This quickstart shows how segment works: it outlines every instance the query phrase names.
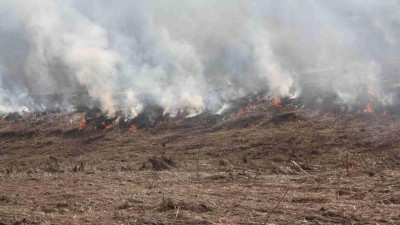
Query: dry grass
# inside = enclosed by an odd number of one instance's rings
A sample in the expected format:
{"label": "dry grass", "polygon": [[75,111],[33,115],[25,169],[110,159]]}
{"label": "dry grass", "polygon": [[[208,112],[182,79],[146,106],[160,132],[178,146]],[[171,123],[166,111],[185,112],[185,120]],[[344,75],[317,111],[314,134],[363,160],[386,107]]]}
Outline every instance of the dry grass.
{"label": "dry grass", "polygon": [[77,130],[80,114],[27,115],[21,118],[0,120],[0,222],[7,224],[236,224],[260,224],[266,221],[276,224],[296,224],[300,223],[319,224],[400,224],[400,151],[400,119],[394,116],[366,115],[312,115],[308,112],[296,110],[281,114],[253,114],[236,119],[220,120],[204,124],[193,119],[186,123],[181,121],[140,130],[135,133],[118,129],[98,132]]}

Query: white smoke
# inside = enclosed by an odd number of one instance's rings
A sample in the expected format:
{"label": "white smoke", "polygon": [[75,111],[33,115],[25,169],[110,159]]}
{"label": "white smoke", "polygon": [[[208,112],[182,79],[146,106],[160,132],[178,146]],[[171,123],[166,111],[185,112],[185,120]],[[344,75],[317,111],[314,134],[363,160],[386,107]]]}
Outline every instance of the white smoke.
{"label": "white smoke", "polygon": [[257,73],[261,78],[266,77],[268,82],[270,91],[272,95],[277,96],[291,96],[290,89],[293,84],[293,80],[289,73],[289,72],[283,70],[280,65],[276,58],[274,58],[274,54],[271,46],[271,42],[266,31],[264,30],[257,30],[254,34],[254,46],[255,44],[254,57],[255,65],[257,68]]}
{"label": "white smoke", "polygon": [[334,95],[336,102],[350,106],[355,105],[373,89],[380,91],[379,78],[384,75],[391,78],[398,78],[398,73],[381,74],[382,69],[387,61],[394,62],[399,60],[398,38],[400,33],[400,7],[397,1],[359,0],[318,2],[314,1],[264,0],[249,1],[239,0],[204,1],[190,0],[115,1],[97,0],[77,1],[47,0],[37,1],[21,0],[15,1],[5,0],[0,3],[0,107],[0,112],[18,111],[27,107],[32,110],[49,107],[43,102],[33,104],[29,96],[53,93],[62,93],[85,89],[94,101],[98,101],[103,110],[113,114],[120,109],[136,117],[151,102],[161,105],[166,113],[173,115],[183,112],[191,116],[198,114],[207,109],[216,112],[234,98],[262,91],[274,96],[303,96],[311,101],[325,95]]}
{"label": "white smoke", "polygon": [[67,67],[70,72],[67,76],[73,76],[82,84],[86,86],[90,95],[101,102],[102,107],[111,114],[115,113],[116,109],[114,103],[113,94],[117,87],[116,81],[118,74],[117,67],[119,59],[119,55],[110,48],[106,30],[105,30],[81,15],[72,8],[67,5],[51,0],[45,0],[40,2],[24,1],[14,2],[17,15],[26,28],[31,47],[26,65],[26,75],[34,84],[33,86],[42,90],[51,91],[57,91],[57,87],[63,84],[57,82],[54,78],[58,76],[50,71],[53,64],[58,61]]}

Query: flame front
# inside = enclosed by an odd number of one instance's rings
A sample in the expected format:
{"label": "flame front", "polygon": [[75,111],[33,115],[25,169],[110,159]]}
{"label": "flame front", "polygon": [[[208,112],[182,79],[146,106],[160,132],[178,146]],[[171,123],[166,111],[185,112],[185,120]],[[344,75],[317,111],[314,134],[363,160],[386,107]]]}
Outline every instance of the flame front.
{"label": "flame front", "polygon": [[132,132],[136,132],[138,130],[135,124],[132,124],[130,128],[131,133]]}
{"label": "flame front", "polygon": [[365,113],[374,113],[374,109],[372,103],[369,102],[364,110]]}
{"label": "flame front", "polygon": [[111,122],[111,124],[107,124],[105,121],[102,123],[106,130],[112,129],[114,126]]}
{"label": "flame front", "polygon": [[161,120],[159,123],[159,125],[165,125],[169,122],[166,120]]}
{"label": "flame front", "polygon": [[80,122],[79,126],[79,130],[85,130],[87,127],[87,123],[85,119],[83,118]]}
{"label": "flame front", "polygon": [[369,90],[369,101],[366,106],[366,107],[363,112],[368,113],[374,113],[374,107],[372,102],[375,102],[376,101],[378,97],[378,93],[376,88],[374,87],[370,87]]}
{"label": "flame front", "polygon": [[273,99],[273,103],[276,108],[282,108],[282,104],[280,98],[277,97]]}

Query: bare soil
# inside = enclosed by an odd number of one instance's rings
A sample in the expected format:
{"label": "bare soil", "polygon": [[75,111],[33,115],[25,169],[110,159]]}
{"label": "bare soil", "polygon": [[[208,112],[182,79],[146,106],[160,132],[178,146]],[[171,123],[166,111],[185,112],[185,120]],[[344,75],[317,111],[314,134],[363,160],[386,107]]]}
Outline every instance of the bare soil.
{"label": "bare soil", "polygon": [[333,224],[400,224],[400,117],[395,115],[362,113],[337,114],[316,112],[296,107],[274,110],[266,106],[254,104],[246,108],[246,112],[238,111],[221,116],[206,115],[164,123],[132,132],[128,129],[115,128],[99,131],[77,129],[84,113],[34,113],[0,119],[0,224]]}

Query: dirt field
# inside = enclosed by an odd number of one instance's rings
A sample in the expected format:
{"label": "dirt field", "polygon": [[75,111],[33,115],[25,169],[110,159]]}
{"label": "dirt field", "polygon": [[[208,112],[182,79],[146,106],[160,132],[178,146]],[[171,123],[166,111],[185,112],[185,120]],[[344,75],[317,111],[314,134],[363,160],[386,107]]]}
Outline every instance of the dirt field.
{"label": "dirt field", "polygon": [[247,112],[218,117],[209,115],[165,123],[133,132],[128,129],[114,128],[100,131],[78,130],[81,113],[29,113],[21,117],[1,118],[0,125],[0,224],[264,224],[400,224],[400,117],[392,115],[367,113],[353,113],[345,114],[319,113],[298,108],[271,111],[258,109],[251,111],[252,107],[246,107]]}

